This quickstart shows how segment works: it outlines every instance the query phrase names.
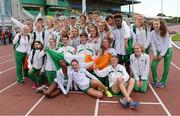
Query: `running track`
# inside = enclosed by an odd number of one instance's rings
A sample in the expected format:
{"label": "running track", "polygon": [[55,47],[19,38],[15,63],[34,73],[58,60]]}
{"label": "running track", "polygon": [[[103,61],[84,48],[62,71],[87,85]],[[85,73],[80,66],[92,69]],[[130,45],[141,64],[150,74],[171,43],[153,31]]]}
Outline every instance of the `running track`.
{"label": "running track", "polygon": [[[150,85],[146,94],[133,92],[131,96],[135,100],[140,101],[141,104],[139,108],[135,110],[127,109],[123,109],[118,102],[118,98],[107,98],[105,97],[101,100],[90,97],[80,92],[71,92],[68,97],[61,95],[53,99],[49,99],[45,97],[40,94],[36,94],[31,87],[32,83],[29,79],[25,78],[25,84],[21,85],[17,84],[15,78],[15,66],[12,46],[0,46],[0,115],[95,115],[93,116],[101,115],[180,115],[180,109],[179,111],[180,105],[180,77],[179,79],[180,71],[180,63],[179,59],[180,57],[179,50],[173,47],[173,55],[172,64],[170,69],[168,85],[166,88],[160,89],[154,88]],[[162,74],[163,61],[161,62],[158,68],[159,78]],[[151,82],[151,75],[150,80]]]}

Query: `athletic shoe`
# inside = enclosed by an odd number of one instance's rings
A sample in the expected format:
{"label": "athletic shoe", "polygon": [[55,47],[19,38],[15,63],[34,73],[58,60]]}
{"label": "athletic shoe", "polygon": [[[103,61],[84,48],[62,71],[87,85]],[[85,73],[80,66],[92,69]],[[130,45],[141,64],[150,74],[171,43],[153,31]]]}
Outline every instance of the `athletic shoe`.
{"label": "athletic shoe", "polygon": [[37,88],[36,91],[36,93],[43,93],[43,89],[48,88],[46,85],[42,85],[42,86]]}
{"label": "athletic shoe", "polygon": [[128,104],[127,100],[124,98],[122,99],[120,99],[120,103],[122,104],[123,108],[126,108]]}
{"label": "athletic shoe", "polygon": [[155,86],[158,88],[165,88],[166,84],[159,83]]}
{"label": "athletic shoe", "polygon": [[158,83],[159,82],[153,82],[151,85],[154,87],[156,87]]}
{"label": "athletic shoe", "polygon": [[105,93],[107,97],[113,97],[112,93],[108,90],[106,90]]}
{"label": "athletic shoe", "polygon": [[24,80],[20,80],[16,82],[20,83],[18,84],[24,84]]}
{"label": "athletic shoe", "polygon": [[131,101],[133,102],[129,102],[129,107],[133,109],[139,106],[140,105],[139,102]]}

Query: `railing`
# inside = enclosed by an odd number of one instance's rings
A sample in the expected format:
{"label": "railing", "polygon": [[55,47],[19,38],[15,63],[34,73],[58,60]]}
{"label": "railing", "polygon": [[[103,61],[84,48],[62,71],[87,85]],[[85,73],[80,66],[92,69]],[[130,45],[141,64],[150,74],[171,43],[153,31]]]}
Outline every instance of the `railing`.
{"label": "railing", "polygon": [[20,3],[23,4],[37,5],[46,5],[46,0],[20,0]]}

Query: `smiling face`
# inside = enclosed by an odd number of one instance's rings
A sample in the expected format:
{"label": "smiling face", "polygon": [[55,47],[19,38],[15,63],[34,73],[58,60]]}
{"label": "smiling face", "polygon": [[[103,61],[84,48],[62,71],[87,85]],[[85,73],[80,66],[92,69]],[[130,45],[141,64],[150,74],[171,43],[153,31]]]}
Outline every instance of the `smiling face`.
{"label": "smiling face", "polygon": [[107,21],[107,23],[111,26],[115,25],[114,24],[114,20],[111,18],[110,17]]}
{"label": "smiling face", "polygon": [[56,47],[56,40],[54,39],[49,39],[49,45],[51,49],[52,47],[52,49]]}
{"label": "smiling face", "polygon": [[85,23],[86,21],[86,19],[84,15],[80,16],[80,21],[81,23]]}
{"label": "smiling face", "polygon": [[93,17],[95,21],[95,22],[99,22],[100,18],[98,14],[96,12],[95,14],[94,12]]}
{"label": "smiling face", "polygon": [[52,28],[53,26],[53,20],[49,20],[51,19],[47,20],[47,26],[48,28]]}
{"label": "smiling face", "polygon": [[68,45],[68,41],[69,41],[68,37],[62,37],[62,44],[63,42],[64,46],[67,46]]}
{"label": "smiling face", "polygon": [[135,22],[137,27],[141,27],[143,24],[143,16],[141,15],[137,15],[135,18]]}
{"label": "smiling face", "polygon": [[102,32],[105,30],[105,27],[103,23],[99,22],[98,25],[99,31]]}
{"label": "smiling face", "polygon": [[134,47],[134,51],[136,56],[140,56],[140,54],[141,54],[143,49],[141,48],[143,47],[137,44],[135,44]]}
{"label": "smiling face", "polygon": [[97,32],[95,27],[92,27],[91,26],[90,31],[92,37],[96,37],[98,32]]}
{"label": "smiling face", "polygon": [[121,28],[122,26],[122,19],[120,18],[115,18],[114,21],[117,28]]}
{"label": "smiling face", "polygon": [[29,33],[29,28],[26,24],[23,28],[23,33],[25,34]]}
{"label": "smiling face", "polygon": [[34,44],[34,48],[37,49],[41,49],[42,47],[40,43],[39,42],[35,42]]}
{"label": "smiling face", "polygon": [[77,37],[79,33],[78,30],[79,29],[73,28],[72,31],[73,37]]}
{"label": "smiling face", "polygon": [[153,23],[153,27],[155,31],[159,31],[160,27],[160,21],[156,20],[154,20]]}
{"label": "smiling face", "polygon": [[74,71],[78,72],[79,68],[79,65],[77,61],[72,61],[71,65]]}
{"label": "smiling face", "polygon": [[81,36],[80,39],[81,44],[83,44],[83,45],[87,43],[87,37],[85,36]]}
{"label": "smiling face", "polygon": [[117,66],[118,62],[118,58],[114,56],[115,57],[111,57],[110,60],[112,66],[115,67]]}
{"label": "smiling face", "polygon": [[105,49],[106,49],[110,48],[110,44],[108,40],[109,39],[104,39],[103,38],[102,45],[104,48]]}
{"label": "smiling face", "polygon": [[70,24],[72,27],[76,25],[76,20],[77,19],[73,18],[71,19],[70,20]]}
{"label": "smiling face", "polygon": [[65,67],[67,67],[66,61],[62,59],[62,60],[59,61],[60,66],[64,68]]}

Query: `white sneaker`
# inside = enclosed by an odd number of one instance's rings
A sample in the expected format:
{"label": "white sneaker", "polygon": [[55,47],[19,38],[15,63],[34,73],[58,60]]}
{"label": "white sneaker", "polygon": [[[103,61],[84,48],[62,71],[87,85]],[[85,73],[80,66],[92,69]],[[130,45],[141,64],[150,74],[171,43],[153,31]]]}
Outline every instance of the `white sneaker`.
{"label": "white sneaker", "polygon": [[43,93],[44,88],[45,89],[48,89],[48,86],[44,85],[42,85],[42,86],[37,88],[36,91],[36,93]]}

